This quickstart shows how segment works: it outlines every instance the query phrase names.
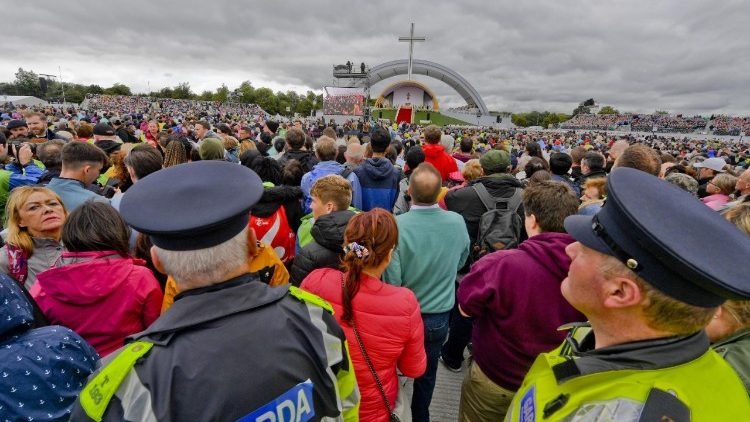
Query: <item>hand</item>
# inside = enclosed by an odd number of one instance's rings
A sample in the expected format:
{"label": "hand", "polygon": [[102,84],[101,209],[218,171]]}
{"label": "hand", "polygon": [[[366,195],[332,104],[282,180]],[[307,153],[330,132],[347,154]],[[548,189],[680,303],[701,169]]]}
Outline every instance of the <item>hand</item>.
{"label": "hand", "polygon": [[33,152],[31,151],[31,147],[25,143],[17,152],[17,157],[21,165],[25,166],[31,162],[33,156]]}

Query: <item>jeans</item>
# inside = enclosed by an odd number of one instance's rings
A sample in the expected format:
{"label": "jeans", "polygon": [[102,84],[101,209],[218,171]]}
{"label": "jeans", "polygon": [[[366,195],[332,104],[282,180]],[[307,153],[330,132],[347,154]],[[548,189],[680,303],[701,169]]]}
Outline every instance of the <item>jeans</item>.
{"label": "jeans", "polygon": [[441,354],[444,362],[449,366],[453,368],[461,368],[464,358],[463,354],[464,350],[471,340],[473,322],[472,318],[463,317],[458,310],[458,299],[451,313],[450,320],[450,330],[448,339],[442,347]]}
{"label": "jeans", "polygon": [[442,345],[446,339],[448,330],[450,311],[436,314],[422,314],[423,324],[424,324],[425,350],[427,358],[426,370],[423,376],[415,379],[414,384],[414,389],[411,406],[413,422],[430,422],[429,409],[436,381],[436,373]]}

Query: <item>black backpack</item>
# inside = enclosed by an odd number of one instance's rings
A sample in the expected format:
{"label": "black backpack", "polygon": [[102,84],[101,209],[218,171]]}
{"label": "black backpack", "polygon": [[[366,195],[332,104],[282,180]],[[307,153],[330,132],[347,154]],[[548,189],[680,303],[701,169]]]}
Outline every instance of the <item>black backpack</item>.
{"label": "black backpack", "polygon": [[521,203],[522,188],[515,188],[513,195],[507,198],[494,198],[482,183],[477,183],[472,186],[487,210],[480,217],[476,242],[472,248],[472,256],[476,260],[489,253],[499,250],[516,248],[519,244],[523,222],[517,211]]}

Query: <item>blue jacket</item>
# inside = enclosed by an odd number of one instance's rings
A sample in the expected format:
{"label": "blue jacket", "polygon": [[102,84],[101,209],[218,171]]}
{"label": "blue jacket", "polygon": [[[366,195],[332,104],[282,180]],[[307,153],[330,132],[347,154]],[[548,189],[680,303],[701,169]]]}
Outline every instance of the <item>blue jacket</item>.
{"label": "blue jacket", "polygon": [[[310,191],[315,181],[320,178],[329,175],[340,175],[344,170],[344,166],[335,161],[326,161],[315,164],[311,171],[304,174],[300,185],[304,195],[304,213],[306,214],[312,211],[310,207],[311,201]],[[359,210],[362,203],[362,190],[358,176],[353,171],[346,177],[352,186],[352,201],[351,205]]]}
{"label": "blue jacket", "polygon": [[44,171],[32,162],[25,167],[21,167],[15,163],[11,163],[5,166],[5,169],[11,172],[9,184],[9,191],[11,191],[15,188],[20,186],[36,184],[38,180]]}
{"label": "blue jacket", "polygon": [[66,178],[53,178],[46,187],[58,194],[69,213],[88,200],[110,203],[110,200],[89,190],[86,189],[83,183],[77,180]]}
{"label": "blue jacket", "polygon": [[70,417],[70,410],[90,374],[95,370],[99,358],[95,350],[78,335],[69,329],[61,326],[50,326],[32,329],[33,318],[31,305],[16,282],[4,274],[0,274],[0,303],[5,303],[0,308],[0,362],[4,362],[0,374],[0,413],[4,420],[24,420],[67,421]]}
{"label": "blue jacket", "polygon": [[387,158],[369,158],[353,171],[358,176],[362,191],[362,211],[369,211],[374,208],[383,208],[389,211],[393,209],[399,192],[400,173]]}

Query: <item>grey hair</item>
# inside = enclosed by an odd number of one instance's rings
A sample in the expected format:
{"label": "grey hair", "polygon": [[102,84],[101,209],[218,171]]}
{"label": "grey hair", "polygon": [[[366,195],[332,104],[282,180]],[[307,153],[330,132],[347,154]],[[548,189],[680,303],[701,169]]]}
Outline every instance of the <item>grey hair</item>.
{"label": "grey hair", "polygon": [[248,228],[246,228],[229,240],[218,245],[203,249],[187,251],[175,251],[167,250],[154,246],[155,251],[165,271],[172,276],[177,284],[205,285],[205,286],[225,281],[226,276],[234,272],[241,266],[246,264],[248,257]]}

